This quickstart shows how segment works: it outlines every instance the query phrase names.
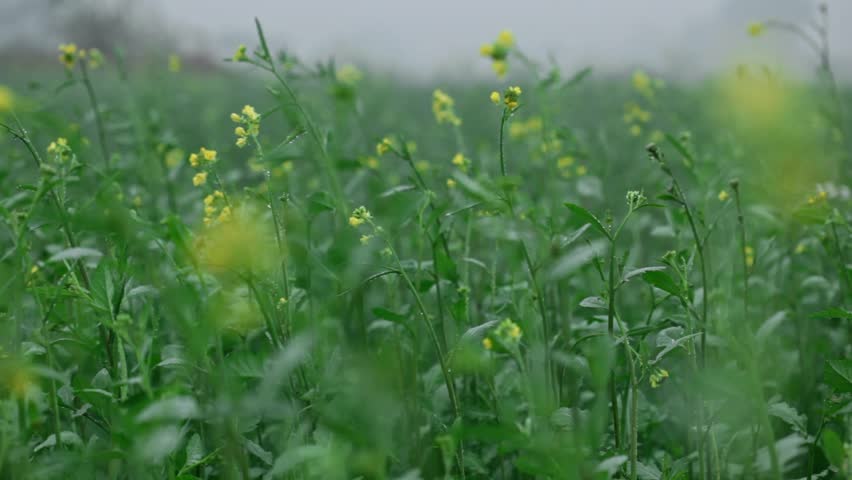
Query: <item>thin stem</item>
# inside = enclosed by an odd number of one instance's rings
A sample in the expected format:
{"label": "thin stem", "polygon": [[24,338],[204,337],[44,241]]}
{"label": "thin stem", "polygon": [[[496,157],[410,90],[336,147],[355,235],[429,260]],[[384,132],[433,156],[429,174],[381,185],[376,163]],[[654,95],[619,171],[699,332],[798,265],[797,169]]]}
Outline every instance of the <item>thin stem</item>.
{"label": "thin stem", "polygon": [[105,130],[100,112],[98,101],[88,73],[88,68],[85,61],[80,61],[80,67],[82,80],[88,95],[91,107],[93,111],[95,121],[96,131],[102,156],[107,173],[109,173],[111,166],[111,158],[107,144]]}

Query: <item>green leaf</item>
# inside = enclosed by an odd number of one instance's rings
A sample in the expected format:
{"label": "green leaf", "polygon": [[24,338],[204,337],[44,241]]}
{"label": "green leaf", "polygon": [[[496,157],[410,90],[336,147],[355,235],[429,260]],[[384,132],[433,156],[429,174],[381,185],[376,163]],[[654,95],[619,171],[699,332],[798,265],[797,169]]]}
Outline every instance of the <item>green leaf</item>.
{"label": "green leaf", "polygon": [[312,217],[324,212],[330,212],[335,210],[333,197],[328,192],[322,191],[311,193],[307,198],[307,208]]}
{"label": "green leaf", "polygon": [[651,266],[649,267],[645,267],[632,270],[624,275],[623,281],[626,282],[637,275],[641,275],[647,272],[660,271],[664,271],[668,267],[662,266]]}
{"label": "green leaf", "polygon": [[177,396],[159,400],[153,403],[144,409],[137,415],[136,420],[141,423],[168,420],[181,420],[197,418],[200,416],[200,409],[195,399],[189,396]]}
{"label": "green leaf", "polygon": [[407,316],[381,307],[377,307],[372,309],[372,313],[377,317],[383,319],[396,323],[406,324],[408,318]]}
{"label": "green leaf", "polygon": [[841,393],[852,393],[852,359],[839,359],[826,362],[824,374],[824,379],[827,384],[833,387],[836,392]]}
{"label": "green leaf", "polygon": [[641,274],[643,280],[652,286],[678,297],[682,296],[681,295],[680,289],[676,282],[666,272],[659,270],[654,270],[650,271],[646,271]]}
{"label": "green leaf", "polygon": [[833,466],[839,469],[842,469],[844,464],[845,454],[842,441],[836,432],[829,429],[823,431],[821,438],[822,448],[826,457]]}
{"label": "green leaf", "polygon": [[60,262],[70,260],[77,260],[83,258],[99,258],[104,255],[99,251],[91,248],[81,247],[74,247],[63,250],[52,256],[46,261],[49,263]]}
{"label": "green leaf", "polygon": [[[59,436],[61,444],[78,446],[82,445],[82,441],[78,435],[71,431],[62,431]],[[33,448],[33,453],[36,453],[46,448],[56,446],[56,434],[52,434],[45,440]]]}
{"label": "green leaf", "polygon": [[801,433],[806,433],[806,419],[805,415],[801,414],[792,406],[784,402],[779,402],[769,405],[768,410],[768,414],[777,417],[790,425],[797,431]]}
{"label": "green leaf", "polygon": [[848,320],[852,319],[852,312],[841,307],[833,307],[810,314],[810,318],[815,319],[843,319]]}
{"label": "green leaf", "polygon": [[582,221],[589,224],[605,236],[606,238],[612,240],[609,232],[597,218],[597,217],[583,207],[573,203],[567,202],[563,204],[572,211],[576,215],[580,217]]}

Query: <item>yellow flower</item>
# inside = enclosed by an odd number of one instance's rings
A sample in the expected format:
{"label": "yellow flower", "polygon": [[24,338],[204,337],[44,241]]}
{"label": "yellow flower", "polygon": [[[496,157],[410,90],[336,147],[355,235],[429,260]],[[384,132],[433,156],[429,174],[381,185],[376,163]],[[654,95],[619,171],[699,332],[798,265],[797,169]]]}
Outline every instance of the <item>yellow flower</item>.
{"label": "yellow flower", "polygon": [[192,181],[193,185],[197,187],[206,184],[208,175],[207,172],[198,172],[193,176]]}
{"label": "yellow flower", "polygon": [[356,228],[372,218],[371,214],[364,206],[360,206],[354,210],[349,219],[349,223],[352,227],[356,227]]}
{"label": "yellow flower", "polygon": [[752,37],[757,37],[763,34],[765,30],[765,24],[762,22],[753,22],[748,25],[747,30],[748,34]]}
{"label": "yellow flower", "polygon": [[587,174],[587,167],[583,165],[580,165],[576,167],[576,174],[579,176],[583,176]]}
{"label": "yellow flower", "polygon": [[217,220],[221,223],[224,223],[229,221],[232,217],[232,211],[230,206],[225,206],[221,211]]}
{"label": "yellow flower", "polygon": [[359,240],[362,245],[365,245],[369,243],[373,236],[364,234],[364,235],[361,236]]}
{"label": "yellow flower", "polygon": [[456,114],[454,110],[454,99],[440,89],[436,89],[433,93],[433,98],[432,107],[433,113],[438,124],[447,123],[456,126],[461,125],[462,121]]}
{"label": "yellow flower", "polygon": [[495,104],[499,104],[500,102],[501,97],[498,91],[492,91],[490,95],[490,100]]}
{"label": "yellow flower", "polygon": [[240,126],[239,126],[235,128],[235,133],[237,136],[244,137],[248,135],[244,127]]}
{"label": "yellow flower", "polygon": [[629,131],[630,135],[636,137],[637,137],[641,135],[642,129],[640,125],[636,124],[630,126]]}
{"label": "yellow flower", "polygon": [[491,44],[483,44],[480,48],[480,54],[485,57],[491,57],[493,54],[494,50],[494,46]]}
{"label": "yellow flower", "polygon": [[182,65],[180,56],[176,54],[171,54],[168,58],[168,67],[169,71],[173,73],[177,73],[181,71]]}
{"label": "yellow flower", "polygon": [[751,268],[754,265],[755,261],[755,254],[754,249],[750,246],[746,246],[744,249],[745,260],[747,267]]}
{"label": "yellow flower", "polygon": [[499,33],[496,41],[496,45],[503,48],[508,49],[513,46],[515,41],[514,36],[510,30],[504,30]]}
{"label": "yellow flower", "polygon": [[335,75],[337,81],[345,85],[353,86],[359,82],[363,76],[360,70],[353,65],[346,64],[336,70]]}
{"label": "yellow flower", "polygon": [[729,197],[729,195],[727,191],[725,190],[721,190],[718,195],[718,200],[723,202],[727,200]]}
{"label": "yellow flower", "polygon": [[217,156],[217,152],[214,150],[209,150],[203,147],[201,147],[200,152],[204,159],[208,162],[213,162],[216,160]]}
{"label": "yellow flower", "polygon": [[14,95],[12,90],[6,86],[0,85],[0,113],[4,113],[13,109],[15,101]]}
{"label": "yellow flower", "polygon": [[511,110],[518,108],[519,104],[519,99],[522,92],[521,88],[518,86],[512,86],[508,87],[504,93],[504,102],[507,107]]}
{"label": "yellow flower", "polygon": [[559,169],[565,169],[571,166],[575,163],[575,160],[573,156],[567,155],[566,156],[560,157],[557,161],[557,165]]}
{"label": "yellow flower", "polygon": [[376,149],[377,155],[381,156],[385,154],[392,149],[392,141],[387,137],[385,137],[377,144]]}
{"label": "yellow flower", "polygon": [[506,75],[508,68],[508,63],[504,60],[496,60],[492,62],[492,68],[498,78],[502,78]]}
{"label": "yellow flower", "polygon": [[192,153],[189,157],[189,162],[192,167],[198,167],[199,165],[199,157],[197,153]]}
{"label": "yellow flower", "polygon": [[76,44],[70,43],[68,44],[61,44],[58,48],[60,52],[59,59],[62,64],[64,64],[67,69],[71,70],[74,66],[78,57],[78,49]]}
{"label": "yellow flower", "polygon": [[258,119],[260,115],[256,111],[254,107],[250,105],[245,105],[242,110],[242,114],[250,121],[254,121]]}
{"label": "yellow flower", "polygon": [[232,58],[233,61],[238,62],[249,60],[246,54],[247,47],[244,44],[240,44]]}
{"label": "yellow flower", "polygon": [[236,141],[236,146],[240,148],[242,148],[246,146],[247,144],[247,138],[245,137],[239,137]]}
{"label": "yellow flower", "polygon": [[378,169],[379,165],[379,162],[377,158],[373,156],[368,156],[363,160],[363,164],[369,168],[374,170]]}
{"label": "yellow flower", "polygon": [[483,338],[482,343],[483,347],[487,350],[492,350],[493,348],[493,342],[490,338],[487,337]]}
{"label": "yellow flower", "polygon": [[454,179],[450,178],[449,177],[446,181],[446,184],[448,188],[453,189],[456,187],[457,183]]}

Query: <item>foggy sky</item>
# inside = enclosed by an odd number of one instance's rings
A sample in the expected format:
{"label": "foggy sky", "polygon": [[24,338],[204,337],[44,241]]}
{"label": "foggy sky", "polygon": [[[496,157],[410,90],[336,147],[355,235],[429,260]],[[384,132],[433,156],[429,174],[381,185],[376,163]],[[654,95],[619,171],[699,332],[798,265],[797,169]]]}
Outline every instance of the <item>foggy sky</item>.
{"label": "foggy sky", "polygon": [[[551,54],[567,71],[590,65],[602,70],[619,71],[642,67],[675,76],[694,77],[743,61],[759,59],[763,63],[784,65],[804,73],[815,65],[800,42],[782,33],[770,32],[765,38],[749,39],[745,32],[748,22],[773,18],[800,22],[816,18],[816,1],[806,0],[434,0],[422,2],[399,0],[139,0],[133,3],[135,12],[173,33],[177,51],[225,56],[239,43],[255,46],[253,17],[262,19],[272,47],[284,47],[305,59],[314,60],[330,56],[417,77],[440,75],[461,77],[488,74],[488,62],[478,57],[479,45],[493,40],[501,29],[511,28],[524,52],[542,60]],[[852,0],[828,0],[832,23],[831,38],[834,67],[846,78],[852,77],[852,29],[843,27],[852,24]],[[0,31],[14,32],[14,19],[0,18]],[[87,0],[110,4],[120,0]],[[20,28],[38,29],[38,18],[32,26]]]}

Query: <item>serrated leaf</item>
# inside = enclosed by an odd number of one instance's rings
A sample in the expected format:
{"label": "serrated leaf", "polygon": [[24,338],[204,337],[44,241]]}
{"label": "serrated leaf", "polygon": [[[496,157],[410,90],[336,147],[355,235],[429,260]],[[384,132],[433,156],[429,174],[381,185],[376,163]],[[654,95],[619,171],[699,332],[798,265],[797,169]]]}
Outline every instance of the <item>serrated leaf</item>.
{"label": "serrated leaf", "polygon": [[603,234],[608,239],[612,239],[609,232],[598,219],[597,217],[583,207],[573,203],[567,202],[563,204],[584,222],[589,224],[599,232]]}
{"label": "serrated leaf", "polygon": [[790,425],[797,431],[801,433],[806,433],[806,419],[805,415],[801,414],[792,406],[784,402],[779,402],[768,405],[768,414],[777,417]]}
{"label": "serrated leaf", "polygon": [[852,393],[852,359],[839,359],[835,360],[827,361],[825,367],[824,379],[826,383],[834,388],[837,393]]}

